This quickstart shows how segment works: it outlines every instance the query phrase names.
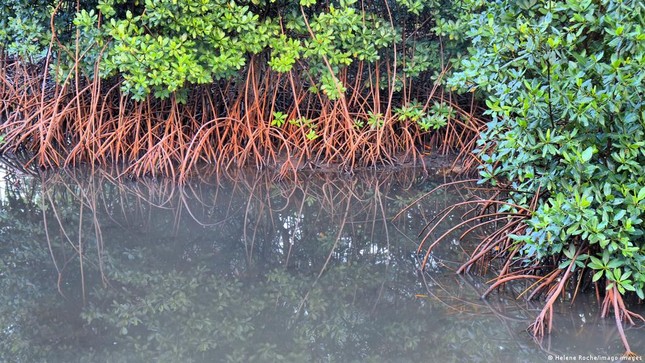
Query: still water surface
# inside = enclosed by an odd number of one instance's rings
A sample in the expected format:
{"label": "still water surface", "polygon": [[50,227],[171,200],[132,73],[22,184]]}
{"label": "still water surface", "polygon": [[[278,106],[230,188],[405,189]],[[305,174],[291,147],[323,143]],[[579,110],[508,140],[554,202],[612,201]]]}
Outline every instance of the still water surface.
{"label": "still water surface", "polygon": [[[415,169],[364,173],[350,177],[334,173],[302,174],[298,182],[278,181],[266,173],[242,170],[229,177],[207,176],[181,187],[154,180],[119,182],[105,173],[62,173],[46,176],[29,176],[4,168],[0,193],[0,361],[13,362],[436,362],[543,362],[553,355],[560,357],[617,356],[623,351],[612,319],[600,319],[594,297],[582,295],[571,308],[567,302],[558,307],[554,334],[538,343],[525,331],[541,305],[513,299],[519,291],[492,294],[486,301],[479,298],[486,288],[486,277],[453,274],[474,241],[449,240],[434,252],[428,272],[419,273],[415,252],[424,224],[441,210],[468,196],[469,190],[443,190],[421,200],[394,222],[392,216],[443,181]],[[645,347],[645,330],[634,328],[626,330],[633,348],[640,354]],[[441,227],[445,230],[458,221],[458,211]]]}

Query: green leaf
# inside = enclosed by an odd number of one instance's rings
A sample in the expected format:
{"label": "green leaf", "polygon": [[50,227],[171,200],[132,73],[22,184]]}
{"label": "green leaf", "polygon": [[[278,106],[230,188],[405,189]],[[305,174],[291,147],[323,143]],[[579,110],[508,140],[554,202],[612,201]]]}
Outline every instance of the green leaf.
{"label": "green leaf", "polygon": [[621,209],[614,217],[613,221],[618,221],[622,219],[625,215],[626,214],[626,210],[625,209]]}
{"label": "green leaf", "polygon": [[637,197],[638,201],[643,200],[645,199],[645,187],[642,187],[639,191]]}
{"label": "green leaf", "polygon": [[587,163],[591,158],[594,150],[593,147],[589,147],[583,151],[581,155],[581,159],[583,163]]}
{"label": "green leaf", "polygon": [[558,269],[562,270],[565,269],[571,264],[572,260],[567,260],[563,261],[559,264]]}
{"label": "green leaf", "polygon": [[604,270],[599,270],[601,271],[598,271],[593,275],[592,282],[596,282],[597,281],[603,276],[604,272]]}

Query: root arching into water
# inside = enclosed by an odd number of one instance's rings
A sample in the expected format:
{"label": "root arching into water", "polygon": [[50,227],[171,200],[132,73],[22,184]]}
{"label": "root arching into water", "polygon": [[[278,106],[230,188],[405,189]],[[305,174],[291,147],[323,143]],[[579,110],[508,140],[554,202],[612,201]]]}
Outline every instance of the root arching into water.
{"label": "root arching into water", "polygon": [[[493,265],[496,276],[482,296],[484,299],[493,291],[515,282],[527,282],[531,284],[516,297],[543,301],[540,311],[527,329],[540,343],[542,338],[551,333],[554,323],[554,308],[567,293],[571,293],[571,303],[575,299],[583,283],[588,283],[593,274],[587,273],[574,262],[561,266],[560,256],[555,255],[541,260],[521,258],[521,250],[524,245],[511,237],[524,235],[528,227],[526,222],[536,208],[539,195],[539,189],[528,208],[515,207],[516,212],[500,211],[499,207],[507,203],[499,200],[499,189],[484,190],[483,188],[476,188],[478,192],[465,201],[446,208],[438,213],[427,225],[417,252],[422,253],[425,249],[425,257],[420,265],[424,269],[432,250],[459,229],[468,228],[461,234],[460,239],[477,231],[486,230],[476,238],[481,241],[471,253],[470,258],[457,269],[457,273],[467,273],[474,266],[481,266],[482,272],[487,273]],[[624,324],[635,325],[638,321],[645,323],[645,317],[628,309],[615,283],[606,280],[604,285],[596,283],[595,288],[599,300],[601,317],[605,318],[613,314],[618,334],[625,349],[624,357],[633,357],[637,354],[632,351],[623,327]],[[438,237],[434,236],[432,232],[443,220],[455,214],[458,207],[471,207],[461,216],[462,221]],[[579,256],[590,253],[591,246],[585,241],[578,240],[571,260],[575,261]],[[441,189],[459,184],[475,183],[475,179],[462,181],[447,183],[432,190],[429,194]],[[603,290],[605,295],[600,302],[600,294]],[[425,244],[429,239],[433,240],[431,244]],[[482,193],[490,195],[482,197]],[[403,214],[405,209],[396,218]]]}

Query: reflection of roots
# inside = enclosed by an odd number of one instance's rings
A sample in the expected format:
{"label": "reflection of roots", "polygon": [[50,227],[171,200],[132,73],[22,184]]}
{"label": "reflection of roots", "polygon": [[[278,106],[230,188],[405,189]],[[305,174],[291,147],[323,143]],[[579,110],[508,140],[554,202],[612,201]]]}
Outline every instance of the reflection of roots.
{"label": "reflection of roots", "polygon": [[[355,177],[348,178],[337,172],[301,174],[297,182],[280,179],[277,171],[248,169],[235,169],[206,177],[211,184],[193,182],[180,184],[170,179],[142,178],[136,182],[120,177],[121,170],[107,171],[96,169],[65,170],[53,173],[48,171],[42,174],[41,183],[19,181],[15,172],[7,171],[10,179],[6,180],[7,192],[17,199],[29,201],[42,216],[46,245],[58,275],[58,286],[61,293],[69,294],[64,289],[66,280],[78,276],[83,294],[92,287],[85,288],[86,275],[101,276],[103,285],[109,283],[109,272],[105,272],[105,264],[109,262],[104,247],[103,226],[107,223],[123,229],[132,228],[144,230],[162,228],[169,230],[169,234],[178,233],[183,221],[190,218],[203,227],[235,234],[244,246],[248,266],[269,250],[274,251],[285,247],[284,255],[278,256],[286,267],[302,250],[302,245],[306,240],[295,233],[293,229],[304,229],[321,242],[336,241],[328,253],[328,259],[347,259],[351,250],[337,247],[347,237],[363,243],[352,248],[375,253],[380,249],[389,249],[389,236],[378,232],[387,229],[392,214],[400,208],[402,201],[415,199],[427,183],[418,169],[408,168],[392,172],[359,171]],[[283,246],[262,246],[261,231],[274,231],[275,239],[283,242]],[[171,225],[166,222],[161,226],[149,217],[153,210],[161,210],[164,215],[170,215]],[[309,223],[302,216],[306,210],[314,215],[325,216],[325,223]],[[415,221],[422,219],[423,207],[411,212]],[[326,266],[313,266],[322,272]],[[31,172],[38,173],[38,168],[33,167]],[[398,198],[388,197],[395,192]]]}

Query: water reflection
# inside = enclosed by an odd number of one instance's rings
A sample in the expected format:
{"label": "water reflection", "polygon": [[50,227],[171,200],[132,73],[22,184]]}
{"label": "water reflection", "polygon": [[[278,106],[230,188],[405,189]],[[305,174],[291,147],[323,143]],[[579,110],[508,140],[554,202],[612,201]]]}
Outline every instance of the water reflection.
{"label": "water reflection", "polygon": [[[441,246],[433,257],[433,268],[428,274],[417,274],[415,252],[422,225],[442,209],[462,199],[467,191],[443,191],[419,202],[393,223],[390,219],[404,207],[441,182],[411,170],[394,173],[370,173],[352,177],[331,173],[304,175],[297,183],[275,181],[271,174],[240,170],[230,177],[192,183],[181,187],[153,180],[119,182],[105,173],[76,172],[32,178],[5,170],[0,215],[1,256],[0,353],[1,361],[108,362],[317,361],[544,361],[547,351],[559,354],[619,354],[620,344],[610,322],[595,320],[594,302],[582,302],[573,312],[565,305],[561,313],[566,318],[550,341],[537,345],[524,330],[538,307],[512,299],[513,293],[494,294],[486,301],[478,299],[485,287],[485,279],[457,276],[452,273],[468,247],[462,240]],[[643,331],[628,331],[635,347],[645,346]]]}

